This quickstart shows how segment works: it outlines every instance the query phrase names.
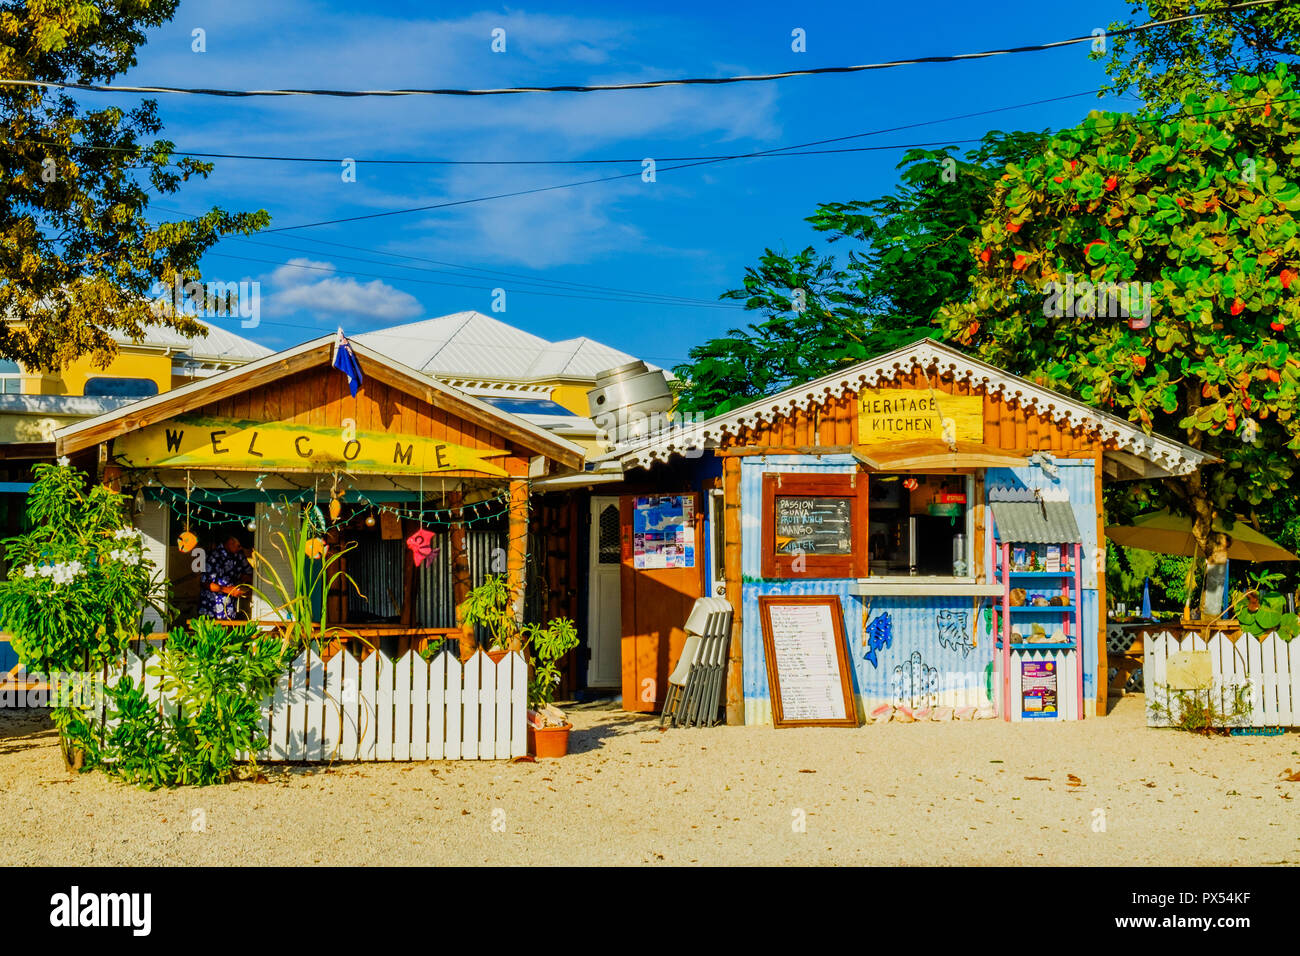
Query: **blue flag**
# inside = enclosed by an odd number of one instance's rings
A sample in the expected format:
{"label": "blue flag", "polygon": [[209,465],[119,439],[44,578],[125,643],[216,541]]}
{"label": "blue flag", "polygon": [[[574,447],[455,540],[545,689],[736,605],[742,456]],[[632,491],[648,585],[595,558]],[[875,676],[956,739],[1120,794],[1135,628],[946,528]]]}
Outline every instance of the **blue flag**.
{"label": "blue flag", "polygon": [[1151,618],[1151,604],[1149,588],[1149,576],[1144,581],[1141,612],[1143,618]]}
{"label": "blue flag", "polygon": [[351,395],[355,398],[359,388],[363,381],[363,377],[360,367],[348,341],[340,326],[334,348],[332,365],[343,372],[347,377]]}

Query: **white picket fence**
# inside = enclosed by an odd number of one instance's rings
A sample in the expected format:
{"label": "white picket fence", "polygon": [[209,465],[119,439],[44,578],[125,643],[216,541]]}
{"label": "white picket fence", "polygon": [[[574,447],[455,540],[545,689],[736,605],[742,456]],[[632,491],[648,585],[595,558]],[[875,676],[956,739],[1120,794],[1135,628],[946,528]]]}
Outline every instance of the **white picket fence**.
{"label": "white picket fence", "polygon": [[[519,653],[510,653],[496,664],[481,650],[465,663],[444,652],[428,662],[412,651],[395,662],[377,650],[360,663],[351,653],[339,652],[326,663],[313,651],[300,653],[263,705],[264,731],[271,743],[256,757],[262,761],[395,761],[457,759],[506,759],[526,754],[527,665]],[[158,678],[147,673],[143,660],[129,652],[123,665],[105,674],[110,685],[126,674],[165,710],[172,705],[159,694]],[[98,718],[110,726],[102,703]]]}
{"label": "white picket fence", "polygon": [[[1057,720],[1072,721],[1081,719],[1077,689],[1077,652],[1064,649],[1040,649],[1021,651],[1013,650],[1011,655],[1010,710],[1012,722],[1023,722],[1031,724],[1050,723],[1054,718],[1026,717],[1023,707],[1024,698],[1022,690],[1022,663],[1051,661],[1056,663],[1056,684]],[[995,699],[1000,703],[1003,689],[1001,652],[995,652],[993,664],[993,683]]]}
{"label": "white picket fence", "polygon": [[1144,639],[1143,686],[1148,708],[1147,721],[1149,726],[1168,726],[1167,718],[1153,712],[1150,705],[1154,700],[1170,707],[1166,665],[1169,656],[1180,651],[1208,651],[1211,663],[1211,691],[1217,696],[1216,707],[1231,708],[1235,688],[1249,685],[1250,714],[1235,722],[1241,726],[1266,727],[1300,726],[1300,637],[1286,643],[1273,632],[1260,639],[1242,633],[1234,643],[1222,632],[1214,634],[1208,642],[1196,635],[1179,641],[1168,631]]}

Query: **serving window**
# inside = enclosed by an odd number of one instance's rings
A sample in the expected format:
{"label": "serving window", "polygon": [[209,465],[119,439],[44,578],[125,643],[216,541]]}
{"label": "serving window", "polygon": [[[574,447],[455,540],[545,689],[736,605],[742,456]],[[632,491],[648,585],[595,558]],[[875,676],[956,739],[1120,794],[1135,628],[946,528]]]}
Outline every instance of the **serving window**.
{"label": "serving window", "polygon": [[868,512],[868,577],[944,577],[967,578],[973,576],[971,512],[972,480],[965,474],[872,473],[869,477]]}
{"label": "serving window", "polygon": [[763,474],[762,551],[761,574],[766,578],[908,577],[970,579],[974,576],[972,510],[973,479],[968,474],[870,473],[850,474]]}

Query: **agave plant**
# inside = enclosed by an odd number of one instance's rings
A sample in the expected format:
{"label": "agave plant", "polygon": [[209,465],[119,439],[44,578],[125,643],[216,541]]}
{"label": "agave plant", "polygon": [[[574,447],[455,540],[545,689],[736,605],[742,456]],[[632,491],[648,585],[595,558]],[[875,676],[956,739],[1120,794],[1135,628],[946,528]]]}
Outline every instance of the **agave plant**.
{"label": "agave plant", "polygon": [[[289,569],[288,580],[270,561],[259,562],[258,572],[268,583],[271,594],[253,585],[249,589],[271,607],[280,620],[285,643],[298,648],[309,646],[313,642],[324,643],[337,636],[359,637],[344,628],[328,625],[328,595],[340,578],[364,598],[353,578],[337,567],[339,560],[357,545],[351,544],[337,550],[324,549],[317,534],[317,523],[310,508],[304,508],[300,527],[288,534],[282,531],[276,532],[272,544],[285,560]],[[313,622],[313,596],[321,595],[319,619]]]}

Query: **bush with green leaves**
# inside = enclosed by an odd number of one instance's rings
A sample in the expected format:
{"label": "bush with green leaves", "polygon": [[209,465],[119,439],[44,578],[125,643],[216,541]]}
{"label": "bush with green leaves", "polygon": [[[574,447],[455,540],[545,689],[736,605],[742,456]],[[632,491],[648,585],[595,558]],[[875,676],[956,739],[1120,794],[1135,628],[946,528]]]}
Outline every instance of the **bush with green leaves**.
{"label": "bush with green leaves", "polygon": [[579,640],[574,622],[570,618],[554,618],[546,627],[535,624],[526,625],[523,629],[526,646],[531,647],[534,667],[528,690],[529,706],[535,710],[552,703],[561,675],[558,660],[578,646]]}
{"label": "bush with green leaves", "polygon": [[30,531],[3,541],[9,566],[8,580],[0,582],[0,627],[9,632],[20,662],[26,670],[39,673],[93,669],[122,654],[130,640],[142,634],[141,615],[148,605],[162,610],[163,586],[154,576],[154,567],[144,554],[141,534],[129,524],[128,497],[101,485],[89,483],[85,474],[64,464],[38,464],[33,467],[34,481],[27,495],[26,514]]}
{"label": "bush with green leaves", "polygon": [[289,662],[293,650],[276,634],[260,630],[253,622],[229,627],[205,618],[195,618],[186,629],[172,631],[163,650],[149,661],[145,672],[158,677],[163,709],[127,676],[107,688],[109,729],[104,730],[88,715],[77,712],[65,731],[71,743],[87,752],[83,769],[99,768],[122,779],[150,789],[183,785],[204,786],[230,781],[238,761],[246,758],[255,771],[255,754],[269,744],[263,732],[262,706]]}

